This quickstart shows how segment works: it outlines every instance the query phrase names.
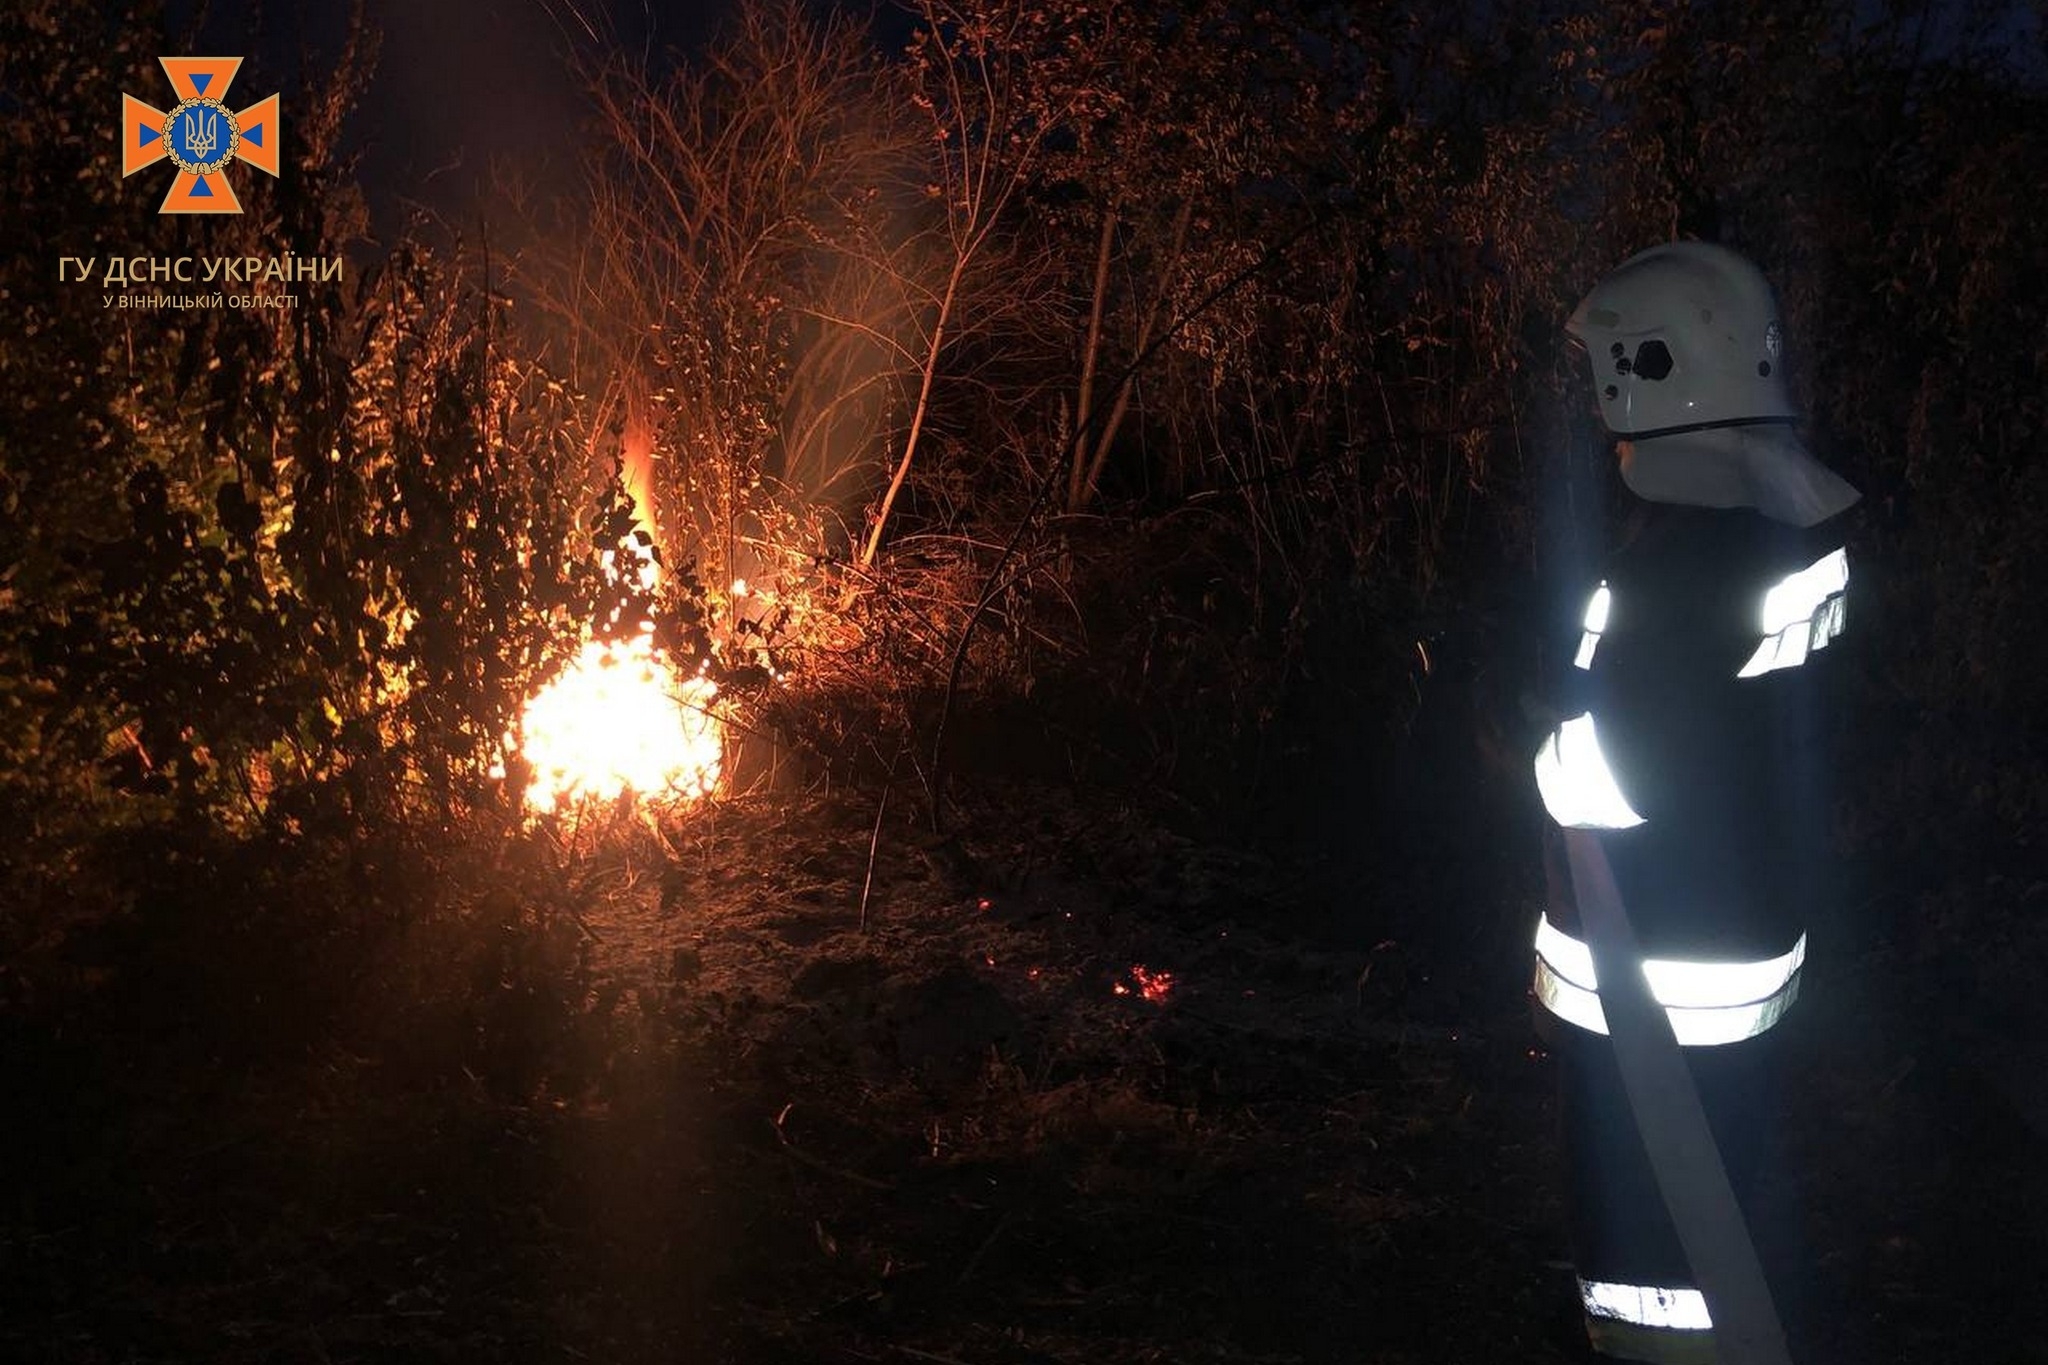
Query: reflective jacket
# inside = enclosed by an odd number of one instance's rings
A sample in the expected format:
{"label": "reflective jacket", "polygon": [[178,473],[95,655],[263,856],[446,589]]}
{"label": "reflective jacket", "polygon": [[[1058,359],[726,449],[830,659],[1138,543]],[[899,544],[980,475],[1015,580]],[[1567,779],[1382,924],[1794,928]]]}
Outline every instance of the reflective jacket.
{"label": "reflective jacket", "polygon": [[[1827,804],[1821,676],[1847,620],[1848,567],[1838,519],[1802,531],[1754,512],[1664,505],[1608,562],[1603,580],[1589,595],[1573,662],[1568,716],[1538,753],[1537,776],[1546,804],[1558,824],[1597,828],[1647,958],[1760,962],[1796,951],[1822,867]],[[1567,896],[1550,913],[1558,928],[1577,933]]]}

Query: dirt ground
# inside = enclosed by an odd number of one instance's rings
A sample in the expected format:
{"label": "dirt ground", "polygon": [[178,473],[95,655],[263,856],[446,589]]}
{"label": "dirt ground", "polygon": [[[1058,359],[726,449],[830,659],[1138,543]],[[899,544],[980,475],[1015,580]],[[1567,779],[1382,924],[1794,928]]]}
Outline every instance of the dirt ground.
{"label": "dirt ground", "polygon": [[[1022,788],[971,809],[944,840],[864,792],[750,799],[662,819],[615,819],[505,844],[448,874],[463,888],[374,945],[331,1000],[282,986],[229,1009],[183,994],[219,987],[156,962],[113,963],[103,1015],[11,1026],[0,1238],[0,1359],[28,1362],[858,1362],[1544,1365],[1584,1359],[1561,1227],[1552,1061],[1537,1048],[1521,987],[1534,901],[1514,883],[1465,911],[1346,881],[1341,862],[1284,861],[1203,845],[1132,809]],[[1924,969],[1887,945],[1820,927],[1791,1036],[1794,1075],[1764,1237],[1801,1363],[2048,1361],[2048,1181],[2026,1107],[2042,1082],[2028,1055],[1946,1025]]]}

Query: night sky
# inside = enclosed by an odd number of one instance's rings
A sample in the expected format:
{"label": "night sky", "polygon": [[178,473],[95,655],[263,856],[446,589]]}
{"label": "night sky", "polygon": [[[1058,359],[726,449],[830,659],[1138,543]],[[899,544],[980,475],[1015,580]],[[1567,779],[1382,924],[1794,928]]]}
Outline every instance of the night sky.
{"label": "night sky", "polygon": [[[394,237],[409,204],[418,204],[460,225],[487,203],[495,164],[537,188],[577,175],[580,104],[568,54],[597,40],[660,65],[701,46],[737,6],[727,0],[367,0],[367,15],[381,42],[374,81],[349,123],[380,237]],[[306,52],[323,65],[340,51],[352,4],[328,0],[296,6],[252,24],[243,5],[209,6],[186,52],[250,53],[289,92]],[[169,32],[186,35],[202,7],[182,1],[169,6]]]}
{"label": "night sky", "polygon": [[[394,236],[409,204],[421,205],[459,225],[487,206],[494,163],[536,189],[576,176],[580,104],[568,63],[571,49],[598,44],[641,54],[658,67],[703,45],[736,8],[736,0],[366,0],[368,18],[381,37],[375,81],[350,120],[380,238]],[[191,34],[194,14],[204,15],[184,52],[251,53],[288,91],[307,52],[324,65],[338,52],[353,3],[337,0],[280,7],[251,21],[251,6],[175,0],[167,8],[170,33]],[[2048,79],[2040,17],[2011,9],[1995,21],[2012,63]],[[1924,39],[1928,53],[1949,50],[1965,33],[1964,5],[1937,14]],[[899,49],[909,36],[902,16],[873,5],[877,44]],[[826,0],[804,0],[820,13],[843,7]]]}

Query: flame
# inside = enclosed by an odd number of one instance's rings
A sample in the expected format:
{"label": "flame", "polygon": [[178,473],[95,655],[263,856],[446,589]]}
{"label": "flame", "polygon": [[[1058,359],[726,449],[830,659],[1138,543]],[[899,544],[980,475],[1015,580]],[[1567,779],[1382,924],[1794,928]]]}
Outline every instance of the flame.
{"label": "flame", "polygon": [[664,654],[654,646],[651,628],[616,643],[588,641],[568,670],[529,701],[523,714],[523,754],[535,774],[525,796],[530,808],[545,813],[586,798],[610,800],[628,791],[652,798],[691,799],[706,795],[716,786],[723,754],[719,724],[711,712],[716,686],[701,676],[674,685]]}
{"label": "flame", "polygon": [[[655,646],[653,623],[644,621],[635,635],[611,643],[588,638],[570,668],[527,701],[522,717],[519,749],[534,774],[525,796],[528,807],[544,814],[585,799],[610,800],[629,792],[650,799],[695,799],[709,794],[717,784],[723,755],[722,730],[712,711],[717,686],[701,675],[677,683],[667,654]],[[622,567],[610,551],[603,562],[610,572],[632,574],[642,588],[651,591],[658,581],[658,567],[651,548],[640,546],[634,564]],[[652,489],[643,452],[636,471],[629,467],[627,485],[644,526]]]}

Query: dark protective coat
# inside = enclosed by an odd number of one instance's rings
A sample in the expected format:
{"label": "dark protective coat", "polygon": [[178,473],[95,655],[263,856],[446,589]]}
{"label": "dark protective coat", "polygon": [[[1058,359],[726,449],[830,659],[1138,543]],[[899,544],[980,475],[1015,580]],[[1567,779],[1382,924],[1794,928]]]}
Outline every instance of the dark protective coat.
{"label": "dark protective coat", "polygon": [[[1599,835],[1647,955],[1663,957],[1755,960],[1787,952],[1807,926],[1824,871],[1828,807],[1825,684],[1842,641],[1809,656],[1804,664],[1744,679],[1737,676],[1759,645],[1758,607],[1769,588],[1841,545],[1839,518],[1802,531],[1749,511],[1656,505],[1638,532],[1612,556],[1603,575],[1612,594],[1611,612],[1588,671],[1572,670],[1565,713],[1591,710],[1616,784],[1645,824]],[[1568,894],[1553,905],[1553,917],[1573,932],[1576,913]]]}

